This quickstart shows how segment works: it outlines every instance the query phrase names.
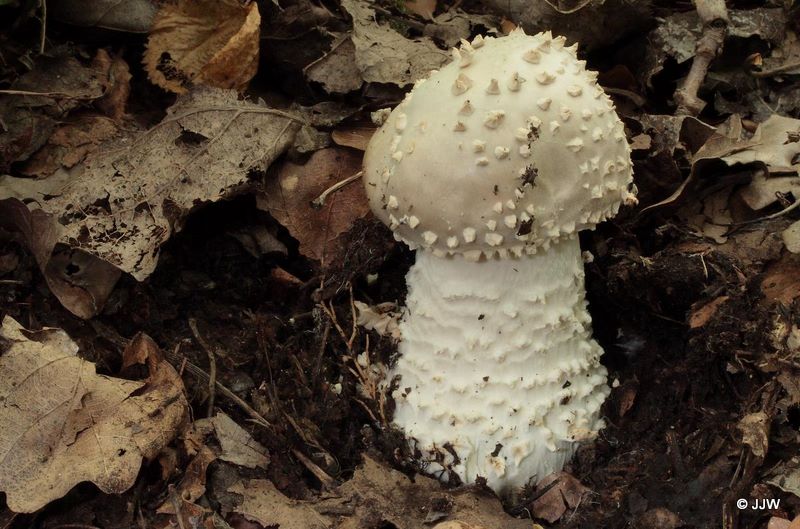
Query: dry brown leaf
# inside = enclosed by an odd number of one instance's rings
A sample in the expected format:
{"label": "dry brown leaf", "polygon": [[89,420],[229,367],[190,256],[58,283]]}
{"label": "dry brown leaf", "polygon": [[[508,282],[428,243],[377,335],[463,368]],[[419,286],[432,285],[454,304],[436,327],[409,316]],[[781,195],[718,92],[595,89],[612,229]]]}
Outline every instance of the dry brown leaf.
{"label": "dry brown leaf", "polygon": [[243,496],[243,502],[235,508],[235,512],[242,514],[247,519],[256,521],[266,527],[280,527],[280,529],[323,529],[332,527],[331,521],[320,514],[306,502],[302,502],[288,498],[275,488],[274,484],[267,480],[257,479],[246,482],[240,482],[227,490]]}
{"label": "dry brown leaf", "polygon": [[365,0],[342,0],[342,6],[353,19],[353,29],[352,40],[355,46],[355,60],[363,79],[368,82],[389,83],[404,86],[426,76],[431,70],[436,69],[449,60],[449,55],[437,47],[430,38],[407,39],[388,25],[375,23],[375,12]]}
{"label": "dry brown leaf", "polygon": [[99,49],[92,63],[97,69],[108,72],[103,83],[104,95],[94,103],[104,114],[116,120],[121,119],[125,113],[125,109],[130,92],[130,84],[131,76],[128,65],[120,55],[111,56],[105,50]]}
{"label": "dry brown leaf", "polygon": [[347,149],[339,148],[317,150],[303,166],[289,160],[284,162],[277,174],[267,185],[264,194],[258,197],[258,207],[268,212],[289,230],[290,234],[300,242],[300,252],[310,258],[320,261],[329,261],[335,258],[339,249],[335,243],[336,237],[350,228],[355,220],[363,217],[370,211],[360,178],[328,195],[321,208],[311,205],[325,190],[361,171],[361,156]]}
{"label": "dry brown leaf", "polygon": [[565,472],[557,472],[543,478],[536,486],[537,490],[545,488],[554,483],[547,491],[536,499],[532,505],[532,517],[543,519],[551,523],[559,519],[570,509],[575,509],[581,504],[583,497],[591,491],[580,483],[576,478]]}
{"label": "dry brown leaf", "polygon": [[218,458],[231,463],[250,468],[267,468],[270,458],[267,449],[257,442],[253,437],[226,414],[219,412],[212,419],[217,438],[220,443],[222,451]]}
{"label": "dry brown leaf", "polygon": [[31,333],[7,316],[0,329],[0,338],[7,347],[0,359],[0,422],[4,427],[0,432],[0,490],[5,491],[8,507],[17,512],[32,512],[61,497],[79,482],[92,481],[105,493],[122,493],[134,483],[143,459],[153,458],[171,441],[186,418],[188,407],[180,377],[168,363],[152,356],[148,358],[149,378],[142,383],[95,374],[95,365],[77,357],[78,346],[62,331],[54,328]]}
{"label": "dry brown leaf", "polygon": [[800,296],[800,255],[794,254],[787,254],[767,268],[761,282],[761,289],[768,301],[773,303],[778,302],[788,307],[792,302]]}
{"label": "dry brown leaf", "polygon": [[[235,511],[266,526],[279,526],[283,529],[302,529],[335,527],[344,528],[374,527],[376,518],[399,529],[428,529],[437,521],[446,522],[435,527],[454,527],[458,529],[531,529],[530,520],[515,519],[505,513],[499,500],[495,497],[476,493],[473,488],[467,487],[454,491],[447,491],[435,479],[417,475],[413,481],[403,474],[365,455],[364,462],[355,472],[352,479],[315,501],[300,502],[288,498],[278,491],[270,481],[254,480],[236,485],[228,490],[244,497],[242,502]],[[444,512],[438,512],[435,519],[430,518],[430,513],[442,510],[441,506],[447,506]]]}
{"label": "dry brown leaf", "polygon": [[244,90],[256,72],[258,64],[260,17],[256,1],[243,6],[238,0],[179,0],[161,7],[154,19],[144,57],[145,67],[152,82],[170,91],[181,94],[186,92],[194,83],[214,87]]}
{"label": "dry brown leaf", "polygon": [[405,0],[404,5],[407,10],[427,20],[433,20],[433,13],[435,12],[437,5],[437,0]]}
{"label": "dry brown leaf", "polygon": [[[216,456],[210,448],[203,446],[195,457],[187,465],[182,478],[175,491],[182,501],[192,503],[203,495],[206,490],[206,472],[209,465],[216,460]],[[174,502],[168,499],[156,510],[160,514],[175,514],[175,509]]]}
{"label": "dry brown leaf", "polygon": [[692,306],[692,311],[689,317],[689,327],[692,329],[696,329],[705,325],[714,315],[717,311],[730,297],[722,295],[711,301],[702,305],[696,307]]}
{"label": "dry brown leaf", "polygon": [[[55,289],[48,274],[54,247],[60,243],[98,257],[118,275],[121,269],[141,281],[149,276],[156,266],[160,247],[176,231],[180,230],[185,216],[200,204],[216,201],[241,191],[249,182],[250,171],[263,171],[290,146],[301,120],[287,113],[237,99],[235,92],[203,88],[180,98],[160,124],[147,131],[128,134],[104,145],[88,156],[85,162],[67,170],[61,169],[47,179],[37,180],[0,176],[0,219],[22,230],[54,293],[69,310],[84,318],[93,316],[102,308],[107,291],[93,292],[96,275],[84,275],[76,280],[73,273],[64,278],[65,288]],[[77,301],[72,291],[89,291]]]}
{"label": "dry brown leaf", "polygon": [[755,412],[747,415],[740,420],[737,427],[742,434],[742,443],[750,447],[750,449],[755,456],[762,459],[766,456],[769,444],[768,440],[769,434],[769,416],[763,412]]}
{"label": "dry brown leaf", "polygon": [[334,142],[338,145],[365,151],[370,140],[377,129],[375,126],[346,126],[337,128],[333,130],[331,136]]}

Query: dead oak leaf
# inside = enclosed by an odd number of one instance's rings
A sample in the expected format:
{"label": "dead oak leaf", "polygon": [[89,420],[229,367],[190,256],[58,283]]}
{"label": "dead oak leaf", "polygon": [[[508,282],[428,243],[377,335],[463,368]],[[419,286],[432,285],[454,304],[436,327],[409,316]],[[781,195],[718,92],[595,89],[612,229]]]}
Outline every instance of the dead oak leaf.
{"label": "dead oak leaf", "polygon": [[144,64],[151,81],[165,89],[181,94],[194,84],[243,90],[258,70],[260,15],[256,1],[244,6],[237,0],[179,0],[164,5],[155,16],[144,56]]}
{"label": "dead oak leaf", "polygon": [[[192,503],[203,495],[206,490],[206,472],[209,465],[218,458],[210,448],[203,446],[198,453],[189,463],[186,468],[182,478],[175,491],[183,502]],[[160,514],[175,514],[175,507],[174,502],[168,499],[156,510]]]}
{"label": "dead oak leaf", "polygon": [[7,346],[0,359],[0,424],[5,425],[0,432],[0,490],[5,491],[8,507],[17,512],[33,512],[63,495],[79,482],[92,481],[105,493],[121,493],[133,485],[143,459],[153,458],[171,441],[186,418],[188,407],[180,377],[168,363],[153,358],[149,363],[151,376],[144,382],[124,380],[96,374],[94,365],[77,357],[78,347],[65,332],[54,328],[28,333],[13,319],[6,317],[0,328],[0,341]]}
{"label": "dead oak leaf", "polygon": [[289,160],[284,162],[275,178],[269,181],[263,194],[258,197],[258,207],[267,211],[289,230],[290,234],[300,242],[300,252],[310,258],[320,261],[330,261],[336,257],[336,237],[349,229],[355,220],[367,215],[369,208],[363,186],[359,180],[350,183],[328,195],[320,208],[311,204],[326,190],[359,172],[361,168],[361,156],[346,149],[338,148],[329,148],[316,151],[303,166]]}
{"label": "dead oak leaf", "polygon": [[333,526],[330,520],[316,512],[308,503],[290,499],[277,490],[271,481],[256,478],[245,483],[241,482],[228,489],[228,491],[243,496],[243,502],[233,510],[238,513],[242,514],[246,519],[255,521],[266,527],[279,527],[283,529],[325,529]]}

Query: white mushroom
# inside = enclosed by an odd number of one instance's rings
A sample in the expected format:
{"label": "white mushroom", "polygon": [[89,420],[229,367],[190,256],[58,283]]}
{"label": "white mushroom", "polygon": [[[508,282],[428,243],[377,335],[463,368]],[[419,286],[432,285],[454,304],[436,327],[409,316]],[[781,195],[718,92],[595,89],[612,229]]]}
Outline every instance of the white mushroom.
{"label": "white mushroom", "polygon": [[[408,276],[407,310],[401,322],[400,358],[390,375],[399,376],[394,421],[431,463],[427,469],[446,478],[451,471],[468,483],[482,476],[495,491],[505,494],[561,468],[574,453],[578,442],[593,438],[603,425],[598,412],[609,391],[599,345],[593,340],[585,296],[582,252],[576,234],[616,214],[622,202],[632,201],[630,150],[612,104],[571,48],[565,48],[548,33],[529,36],[518,30],[503,38],[484,38],[480,47],[473,43],[470,65],[449,64],[413,89],[413,97],[400,104],[371,140],[365,156],[364,181],[373,211],[393,229],[396,237],[419,251]],[[427,133],[396,124],[402,114],[408,123],[429,122]],[[420,227],[391,222],[391,216],[413,215]],[[514,76],[535,82],[513,83],[513,90],[494,81]],[[414,151],[397,161],[392,152],[406,152],[406,143],[415,143]],[[461,148],[466,133],[471,148]]]}

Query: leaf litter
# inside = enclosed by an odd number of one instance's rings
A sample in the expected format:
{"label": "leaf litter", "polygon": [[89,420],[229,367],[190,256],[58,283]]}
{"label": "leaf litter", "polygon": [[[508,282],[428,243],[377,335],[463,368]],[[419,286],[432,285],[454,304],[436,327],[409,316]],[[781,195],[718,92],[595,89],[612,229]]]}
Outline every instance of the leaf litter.
{"label": "leaf litter", "polygon": [[[706,108],[697,116],[679,113],[671,90],[692,75],[697,40],[707,31],[694,11],[657,2],[498,2],[486,9],[459,2],[373,3],[349,0],[337,5],[290,0],[282,4],[220,3],[219,29],[202,12],[167,27],[184,3],[166,3],[150,39],[149,75],[169,77],[166,89],[185,93],[176,100],[150,87],[140,67],[142,48],[50,49],[28,73],[0,64],[1,78],[24,95],[2,94],[4,133],[1,138],[4,225],[19,234],[0,233],[0,289],[7,293],[2,309],[34,329],[49,325],[68,329],[102,373],[114,373],[122,353],[123,373],[143,383],[94,375],[134,389],[130,401],[150,383],[144,368],[159,348],[136,334],[145,330],[161,345],[189,388],[194,423],[172,429],[124,497],[151,526],[302,527],[485,529],[500,527],[705,527],[791,526],[800,508],[796,487],[799,346],[797,231],[798,213],[796,29],[782,3],[730,3],[724,43],[697,90]],[[447,49],[461,39],[513,27],[516,21],[529,30],[554,28],[581,42],[584,55],[614,96],[634,147],[635,171],[642,205],[582,240],[595,257],[587,266],[588,298],[613,383],[602,437],[582,450],[559,477],[504,505],[480,487],[449,488],[416,473],[401,437],[387,426],[392,406],[379,388],[395,349],[397,312],[405,294],[403,277],[413,258],[370,217],[356,176],[370,133],[370,112],[397,104],[408,85],[447,60]],[[780,497],[781,508],[759,513],[732,509],[736,498]],[[199,319],[210,340],[198,348],[189,319]],[[209,44],[195,63],[181,54],[199,42]],[[22,334],[45,345],[43,337],[64,332],[47,329]],[[72,313],[91,320],[80,323],[47,298],[48,290]],[[141,464],[141,456],[127,468],[127,489]],[[25,65],[30,60],[1,43],[2,51]],[[67,492],[29,497],[38,506]],[[51,346],[25,346],[33,359]],[[99,513],[79,522],[104,526]],[[60,520],[49,507],[41,515],[50,523]],[[62,34],[46,27],[53,46]]]}

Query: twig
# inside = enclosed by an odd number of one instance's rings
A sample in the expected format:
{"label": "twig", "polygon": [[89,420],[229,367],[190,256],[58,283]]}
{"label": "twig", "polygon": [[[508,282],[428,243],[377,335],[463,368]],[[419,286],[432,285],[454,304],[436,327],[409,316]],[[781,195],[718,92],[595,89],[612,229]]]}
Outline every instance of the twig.
{"label": "twig", "polygon": [[193,335],[197,341],[206,352],[209,360],[209,377],[208,386],[209,394],[207,412],[207,417],[212,417],[214,410],[216,381],[217,373],[216,356],[214,351],[201,335],[197,327],[196,319],[190,318],[188,322]]}
{"label": "twig", "polygon": [[363,171],[360,171],[340,181],[323,191],[317,198],[312,201],[312,206],[318,208],[324,206],[326,200],[329,195],[335,192],[358,179],[363,175]]}
{"label": "twig", "polygon": [[317,465],[297,449],[292,448],[291,453],[321,482],[324,488],[330,489],[335,486],[335,480]]}
{"label": "twig", "polygon": [[727,31],[728,17],[725,0],[694,0],[695,7],[703,24],[702,34],[696,45],[695,56],[690,71],[682,84],[676,91],[674,97],[678,106],[677,115],[698,115],[703,109],[706,103],[698,97],[698,91],[704,81],[711,63],[721,51]]}
{"label": "twig", "polygon": [[750,72],[753,77],[763,78],[768,77],[785,72],[786,71],[795,69],[800,67],[800,61],[794,61],[781,65],[769,70],[753,71]]}
{"label": "twig", "polygon": [[45,49],[46,34],[47,20],[47,7],[46,0],[40,0],[41,5],[42,19],[40,35],[40,41],[39,54],[43,54]]}
{"label": "twig", "polygon": [[63,92],[39,92],[23,90],[4,89],[0,90],[0,94],[5,95],[26,96],[55,97],[71,99],[89,99],[91,98]]}
{"label": "twig", "polygon": [[180,529],[186,529],[181,514],[181,507],[179,498],[174,485],[170,484],[168,488],[169,497],[174,509],[177,522]]}

